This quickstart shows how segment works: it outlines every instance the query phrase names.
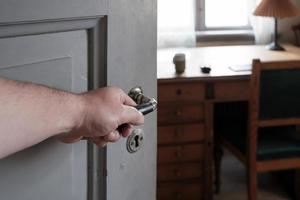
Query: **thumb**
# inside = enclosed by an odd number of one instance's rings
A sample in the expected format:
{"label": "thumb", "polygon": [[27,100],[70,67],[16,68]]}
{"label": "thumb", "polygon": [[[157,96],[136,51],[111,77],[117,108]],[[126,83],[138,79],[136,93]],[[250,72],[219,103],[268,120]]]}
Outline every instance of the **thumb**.
{"label": "thumb", "polygon": [[120,120],[121,124],[123,124],[127,123],[133,125],[140,125],[144,123],[144,117],[142,113],[137,110],[137,109],[132,106],[130,106],[124,105],[124,110],[121,116],[120,115]]}

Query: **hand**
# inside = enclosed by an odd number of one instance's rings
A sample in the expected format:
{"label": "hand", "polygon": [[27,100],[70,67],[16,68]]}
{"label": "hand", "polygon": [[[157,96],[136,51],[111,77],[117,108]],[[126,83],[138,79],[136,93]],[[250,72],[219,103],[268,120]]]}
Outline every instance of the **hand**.
{"label": "hand", "polygon": [[116,142],[120,137],[120,135],[127,137],[131,132],[133,125],[139,125],[144,122],[144,118],[142,114],[134,108],[135,102],[120,89],[115,87],[107,87],[92,91],[91,91],[78,95],[80,100],[79,107],[82,110],[80,114],[72,132],[60,138],[63,142],[70,143],[80,140],[83,136],[87,137],[97,145],[101,147],[105,146],[109,142]]}

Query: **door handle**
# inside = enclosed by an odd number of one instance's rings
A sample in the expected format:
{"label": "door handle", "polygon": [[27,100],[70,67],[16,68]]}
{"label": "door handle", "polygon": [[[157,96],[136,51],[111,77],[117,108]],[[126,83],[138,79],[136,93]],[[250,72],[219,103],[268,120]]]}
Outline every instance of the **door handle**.
{"label": "door handle", "polygon": [[[150,98],[144,95],[143,92],[142,88],[140,86],[136,86],[129,91],[128,96],[132,98],[137,105],[135,106],[134,107],[140,112],[144,115],[145,115],[152,112],[157,109],[157,103],[156,99],[152,98]],[[122,124],[116,129],[121,131],[124,127],[128,126],[128,124]],[[85,140],[89,138],[88,137],[84,137],[81,139]],[[136,152],[132,150],[131,153]],[[131,151],[127,148],[127,149],[129,152]],[[129,138],[128,138],[129,140],[131,139]]]}
{"label": "door handle", "polygon": [[137,106],[134,107],[139,111],[144,115],[145,115],[155,110],[156,110],[157,106],[157,102],[154,98],[150,98],[144,95],[143,92],[142,88],[139,86],[133,88],[129,91],[128,95],[134,100],[137,105]]}

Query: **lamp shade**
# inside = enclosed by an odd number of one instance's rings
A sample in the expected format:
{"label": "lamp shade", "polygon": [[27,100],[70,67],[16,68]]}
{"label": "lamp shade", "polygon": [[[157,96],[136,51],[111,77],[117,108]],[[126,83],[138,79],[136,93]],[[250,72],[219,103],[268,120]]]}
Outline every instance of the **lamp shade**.
{"label": "lamp shade", "polygon": [[294,6],[290,0],[262,0],[261,2],[256,9],[253,14],[257,16],[262,16],[280,18],[278,19],[284,18],[297,16],[299,14],[298,9]]}

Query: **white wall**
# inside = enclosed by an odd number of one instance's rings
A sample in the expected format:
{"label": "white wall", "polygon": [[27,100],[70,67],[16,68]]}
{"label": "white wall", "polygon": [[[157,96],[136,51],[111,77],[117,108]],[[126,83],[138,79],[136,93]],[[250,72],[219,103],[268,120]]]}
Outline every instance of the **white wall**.
{"label": "white wall", "polygon": [[[294,43],[295,42],[294,35],[291,29],[291,26],[300,23],[300,15],[299,16],[292,18],[290,18],[279,20],[279,32],[280,36],[279,40],[282,41],[286,42],[290,42]],[[292,1],[297,7],[300,13],[300,1],[298,0],[292,0]]]}

